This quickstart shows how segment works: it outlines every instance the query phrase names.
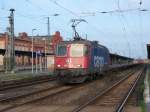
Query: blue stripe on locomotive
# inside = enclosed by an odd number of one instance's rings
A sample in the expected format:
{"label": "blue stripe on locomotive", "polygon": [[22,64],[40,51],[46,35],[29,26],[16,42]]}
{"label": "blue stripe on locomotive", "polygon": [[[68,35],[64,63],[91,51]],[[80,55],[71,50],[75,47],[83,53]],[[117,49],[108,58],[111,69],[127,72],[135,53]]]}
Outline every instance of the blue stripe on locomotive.
{"label": "blue stripe on locomotive", "polygon": [[94,44],[91,50],[91,59],[90,66],[90,70],[95,71],[102,71],[103,67],[109,64],[109,53],[108,49],[103,46],[97,45]]}

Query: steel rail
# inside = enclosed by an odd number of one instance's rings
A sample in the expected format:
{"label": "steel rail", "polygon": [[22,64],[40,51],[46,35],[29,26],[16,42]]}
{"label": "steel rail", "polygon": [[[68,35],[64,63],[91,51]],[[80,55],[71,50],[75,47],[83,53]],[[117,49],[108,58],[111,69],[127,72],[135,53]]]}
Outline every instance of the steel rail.
{"label": "steel rail", "polygon": [[112,86],[102,92],[99,92],[98,95],[97,95],[91,99],[87,101],[87,102],[82,105],[79,106],[72,111],[73,112],[79,112],[80,111],[88,105],[95,101],[95,100],[105,94],[109,91],[113,89],[115,87],[121,83],[125,80],[127,79],[134,74],[135,74],[135,70],[134,72],[132,71],[128,74],[130,75],[125,76],[124,78],[120,80]]}
{"label": "steel rail", "polygon": [[42,97],[32,100],[22,103],[17,104],[13,104],[3,109],[0,109],[0,112],[4,112],[9,110],[12,109],[16,108],[20,106],[21,106],[35,102],[46,99],[46,98],[51,97],[55,95],[60,94],[67,91],[74,89],[74,87],[69,87],[67,88],[62,90],[48,95]]}
{"label": "steel rail", "polygon": [[54,89],[60,88],[60,85],[57,85],[57,86],[45,88],[46,89],[35,90],[35,91],[24,94],[13,96],[4,98],[0,98],[0,103],[3,102],[14,100],[25,97],[37,94],[48,91]]}
{"label": "steel rail", "polygon": [[142,75],[144,70],[142,70],[139,74],[135,81],[134,82],[134,83],[131,88],[125,96],[121,102],[117,107],[115,112],[122,112],[123,109],[125,105],[126,104],[129,97],[132,93],[134,90],[136,86],[139,81],[139,80]]}
{"label": "steel rail", "polygon": [[21,82],[9,85],[4,85],[4,86],[0,88],[0,91],[2,91],[10,89],[18,88],[28,86],[35,84],[43,83],[46,82],[56,80],[56,77],[52,77],[54,78],[47,78],[46,80],[46,78],[38,80],[31,80],[24,82],[23,81]]}
{"label": "steel rail", "polygon": [[52,97],[59,94],[63,93],[67,91],[71,91],[70,90],[78,88],[86,85],[87,84],[91,83],[92,82],[88,82],[81,85],[80,83],[78,86],[72,86],[57,92],[50,94],[47,95],[33,100],[22,103],[18,104],[14,104],[10,106],[3,109],[0,109],[0,112],[4,112],[9,110],[12,109],[16,108],[20,106],[21,106],[32,103],[40,101],[45,99],[49,97]]}
{"label": "steel rail", "polygon": [[[5,108],[1,110],[0,111],[7,111],[14,108],[24,105],[35,102],[45,99],[51,96],[52,96],[63,93],[63,92],[71,90],[82,86],[80,85],[78,85],[78,86],[66,89],[55,93],[50,94],[46,96],[44,96],[40,98],[29,101],[19,104],[15,104]],[[128,72],[128,74],[132,75],[131,72],[134,73],[132,72],[134,71],[130,71],[130,72]],[[84,84],[81,85],[83,86],[87,84],[88,83],[84,83]],[[128,77],[129,77],[129,76],[128,75]],[[125,79],[124,78],[124,80],[125,80]],[[127,73],[126,73],[126,74],[127,74]]]}

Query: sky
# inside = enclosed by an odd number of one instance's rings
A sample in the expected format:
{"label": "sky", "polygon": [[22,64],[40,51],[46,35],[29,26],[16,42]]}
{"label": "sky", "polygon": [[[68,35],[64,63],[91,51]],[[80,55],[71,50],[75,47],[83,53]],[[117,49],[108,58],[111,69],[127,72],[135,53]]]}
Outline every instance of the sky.
{"label": "sky", "polygon": [[[71,25],[71,19],[77,19],[81,18],[86,20],[88,22],[83,22],[79,24],[76,28],[80,36],[85,38],[87,34],[87,40],[97,40],[100,44],[104,45],[108,48],[110,52],[129,57],[136,58],[147,58],[147,53],[146,44],[150,42],[150,30],[149,32],[150,26],[150,0],[4,0],[0,0],[0,33],[6,32],[6,27],[9,27],[8,17],[10,14],[9,8],[14,8],[15,10],[14,14],[15,24],[15,35],[18,35],[19,32],[27,32],[30,36],[32,33],[32,29],[38,29],[34,33],[34,35],[47,35],[47,17],[50,17],[50,33],[53,34],[57,31],[60,31],[61,35],[63,36],[64,40],[69,40],[73,38],[73,31]],[[148,11],[140,11],[140,9],[145,9]],[[54,16],[54,14],[59,14],[59,16]],[[117,10],[122,10],[122,12],[115,11]],[[104,11],[109,13],[100,13]],[[143,3],[140,5],[140,1]]]}

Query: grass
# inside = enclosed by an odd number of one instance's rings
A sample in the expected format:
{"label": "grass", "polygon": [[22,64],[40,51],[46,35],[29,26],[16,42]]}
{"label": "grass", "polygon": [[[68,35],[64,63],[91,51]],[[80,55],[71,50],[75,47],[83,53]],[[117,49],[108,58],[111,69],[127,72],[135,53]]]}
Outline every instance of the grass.
{"label": "grass", "polygon": [[[144,98],[142,98],[140,102],[141,112],[146,112],[146,103],[144,102]],[[150,65],[149,67],[148,65],[146,74],[148,74],[148,78],[149,86],[150,88]],[[140,87],[140,88],[144,93],[144,82]]]}
{"label": "grass", "polygon": [[[140,101],[141,112],[146,112],[146,104],[144,100],[144,97],[142,97]],[[147,67],[146,76],[148,73],[148,78],[149,86],[150,88],[150,66]],[[142,85],[141,83],[139,90],[140,88],[140,94],[142,91],[142,95],[143,93],[145,88],[144,81],[143,81]]]}
{"label": "grass", "polygon": [[139,93],[141,94],[140,97],[141,95],[139,105],[141,109],[141,112],[146,112],[146,106],[143,95],[144,89],[145,88],[144,85],[144,81],[143,81],[139,88]]}
{"label": "grass", "polygon": [[142,101],[140,101],[141,112],[146,112],[146,105],[143,99]]}

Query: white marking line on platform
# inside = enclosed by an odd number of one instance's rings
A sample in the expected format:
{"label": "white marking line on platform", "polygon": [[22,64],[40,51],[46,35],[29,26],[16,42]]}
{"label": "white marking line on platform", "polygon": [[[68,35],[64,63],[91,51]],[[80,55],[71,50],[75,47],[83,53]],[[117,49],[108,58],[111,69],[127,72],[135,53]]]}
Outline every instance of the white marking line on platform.
{"label": "white marking line on platform", "polygon": [[145,88],[144,93],[144,97],[145,103],[150,103],[150,97],[149,84],[148,80],[149,72],[147,69],[146,76],[144,82]]}

